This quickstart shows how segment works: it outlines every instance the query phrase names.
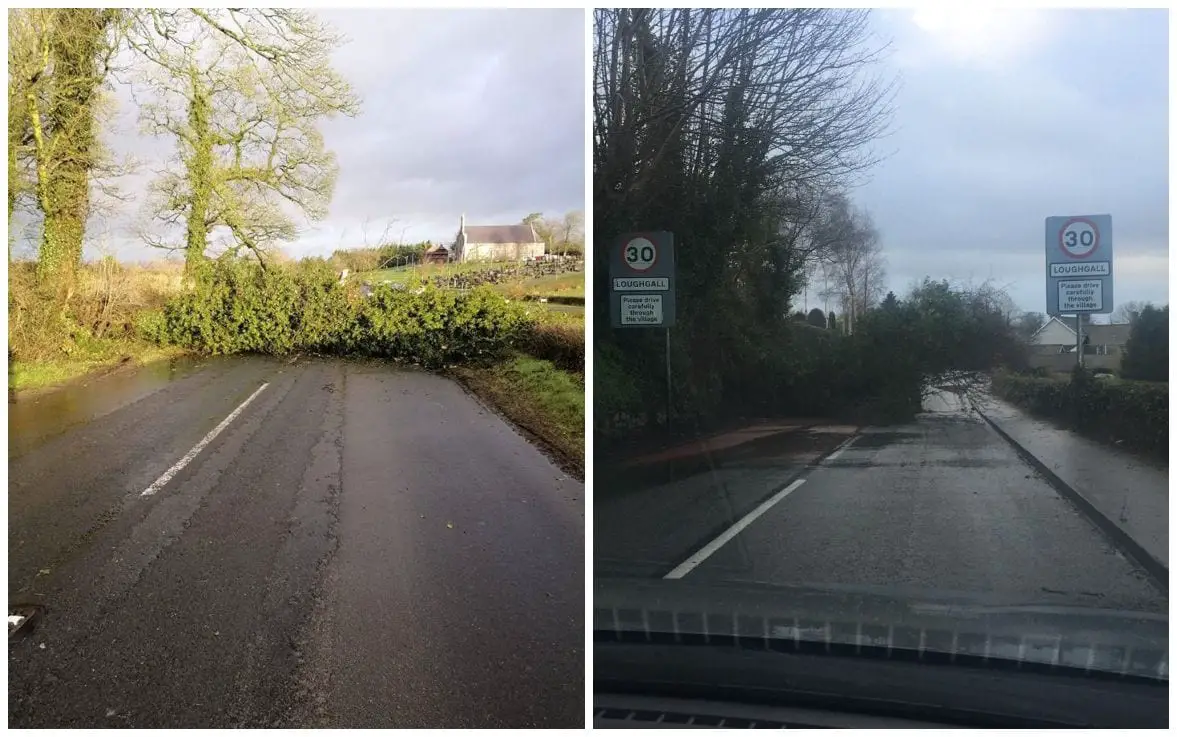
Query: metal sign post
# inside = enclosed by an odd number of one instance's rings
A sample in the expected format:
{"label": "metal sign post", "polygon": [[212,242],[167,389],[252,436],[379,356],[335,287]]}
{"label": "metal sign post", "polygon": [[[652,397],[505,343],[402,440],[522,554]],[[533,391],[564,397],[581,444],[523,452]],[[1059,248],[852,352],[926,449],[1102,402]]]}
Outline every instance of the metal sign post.
{"label": "metal sign post", "polygon": [[666,425],[670,429],[672,401],[670,338],[669,329],[675,322],[675,258],[673,234],[665,231],[625,233],[611,250],[609,267],[610,285],[609,293],[611,324],[614,328],[658,327],[665,329],[666,363]]}
{"label": "metal sign post", "polygon": [[665,328],[665,347],[666,369],[666,420],[667,428],[669,431],[671,427],[672,403],[672,382],[671,359],[670,327]]}
{"label": "metal sign post", "polygon": [[1046,287],[1047,314],[1054,316],[1073,314],[1076,322],[1077,350],[1077,366],[1084,366],[1082,328],[1082,314],[1111,314],[1114,306],[1112,217],[1106,214],[1081,216],[1052,216],[1045,219]]}

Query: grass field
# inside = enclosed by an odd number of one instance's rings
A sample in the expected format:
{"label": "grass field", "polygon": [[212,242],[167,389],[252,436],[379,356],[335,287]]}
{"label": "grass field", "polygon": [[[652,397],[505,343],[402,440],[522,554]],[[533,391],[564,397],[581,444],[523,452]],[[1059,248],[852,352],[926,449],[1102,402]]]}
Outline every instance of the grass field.
{"label": "grass field", "polygon": [[498,285],[501,290],[510,293],[514,296],[521,296],[526,295],[547,297],[555,296],[585,297],[585,277],[584,272],[577,272],[545,276],[534,279],[519,280],[508,284]]}

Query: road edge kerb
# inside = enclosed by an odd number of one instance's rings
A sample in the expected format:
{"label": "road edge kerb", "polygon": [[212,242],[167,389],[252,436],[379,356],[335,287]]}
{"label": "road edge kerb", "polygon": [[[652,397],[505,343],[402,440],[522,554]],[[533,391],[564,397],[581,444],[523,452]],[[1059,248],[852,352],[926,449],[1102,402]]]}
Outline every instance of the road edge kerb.
{"label": "road edge kerb", "polygon": [[681,564],[703,548],[733,525],[737,521],[797,480],[810,473],[818,467],[831,455],[861,435],[865,426],[860,426],[843,441],[802,466],[789,476],[784,481],[750,503],[744,511],[735,515],[736,519],[723,522],[711,528],[680,555],[674,557],[677,561],[656,575],[658,579],[662,579]]}
{"label": "road edge kerb", "polygon": [[1011,446],[1020,457],[1043,476],[1056,492],[1070,503],[1105,535],[1116,549],[1144,571],[1156,586],[1168,595],[1168,568],[1093,504],[1076,489],[1067,483],[1048,466],[1022,445],[979,408],[975,402],[969,401],[975,412],[1001,437]]}

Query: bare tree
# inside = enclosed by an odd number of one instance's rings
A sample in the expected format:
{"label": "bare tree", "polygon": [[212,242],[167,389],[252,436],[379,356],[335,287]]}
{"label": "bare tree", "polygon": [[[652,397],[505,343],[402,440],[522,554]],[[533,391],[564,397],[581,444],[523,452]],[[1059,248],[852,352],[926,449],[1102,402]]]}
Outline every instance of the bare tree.
{"label": "bare tree", "polygon": [[1123,302],[1116,306],[1110,317],[1112,323],[1119,324],[1131,324],[1135,322],[1143,310],[1149,303],[1141,301],[1132,300]]}
{"label": "bare tree", "polygon": [[846,333],[853,333],[858,318],[879,301],[885,291],[885,272],[877,230],[869,213],[854,207],[845,194],[835,193],[827,197],[825,215],[822,222],[814,228],[816,240],[821,244],[818,254],[833,286],[833,294],[839,298]]}
{"label": "bare tree", "polygon": [[544,241],[546,253],[554,253],[558,237],[562,227],[562,222],[555,218],[545,217],[539,212],[529,213],[522,222],[531,226],[537,237]]}
{"label": "bare tree", "polygon": [[565,213],[560,228],[561,254],[566,255],[571,246],[582,250],[585,236],[584,225],[584,211],[577,210]]}
{"label": "bare tree", "polygon": [[718,153],[711,144],[731,123],[733,91],[739,92],[741,113],[754,117],[771,151],[768,162],[793,184],[810,183],[862,171],[877,159],[865,146],[885,131],[893,87],[864,72],[881,58],[882,48],[866,46],[868,14],[862,11],[792,9],[599,9],[595,11],[594,80],[594,181],[599,199],[616,200],[646,187],[667,157],[681,157],[691,171],[702,172],[713,167]]}

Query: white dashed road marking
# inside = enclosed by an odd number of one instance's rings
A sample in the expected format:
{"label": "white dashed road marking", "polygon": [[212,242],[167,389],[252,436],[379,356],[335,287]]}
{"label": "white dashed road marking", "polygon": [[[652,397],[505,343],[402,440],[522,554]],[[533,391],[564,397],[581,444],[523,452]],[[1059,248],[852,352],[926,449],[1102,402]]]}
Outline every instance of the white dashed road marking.
{"label": "white dashed road marking", "polygon": [[742,518],[731,527],[667,574],[663,579],[680,579],[703,562],[757,519],[804,483],[805,479],[796,479]]}
{"label": "white dashed road marking", "polygon": [[827,463],[835,460],[859,437],[856,435],[845,441],[840,445],[828,456],[821,462]]}
{"label": "white dashed road marking", "polygon": [[257,389],[199,442],[182,458],[170,468],[145,490],[141,493],[142,497],[150,496],[154,494],[165,485],[182,469],[189,463],[247,407],[253,400],[260,393],[268,386],[268,382],[263,384]]}

